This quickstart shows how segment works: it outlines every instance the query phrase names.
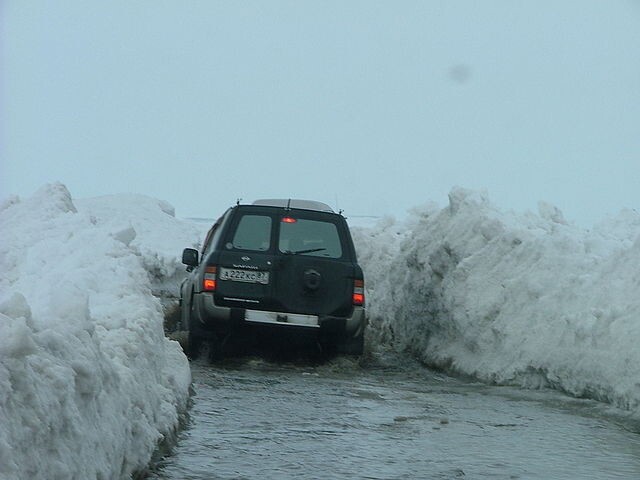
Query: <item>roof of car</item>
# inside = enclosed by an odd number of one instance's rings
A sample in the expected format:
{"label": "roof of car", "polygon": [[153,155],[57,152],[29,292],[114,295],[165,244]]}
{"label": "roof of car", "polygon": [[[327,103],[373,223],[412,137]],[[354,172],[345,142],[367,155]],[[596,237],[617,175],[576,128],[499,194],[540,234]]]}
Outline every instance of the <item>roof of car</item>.
{"label": "roof of car", "polygon": [[321,211],[334,213],[333,209],[325,203],[311,200],[293,199],[261,199],[253,201],[253,205],[272,206],[286,208],[291,208],[300,209]]}

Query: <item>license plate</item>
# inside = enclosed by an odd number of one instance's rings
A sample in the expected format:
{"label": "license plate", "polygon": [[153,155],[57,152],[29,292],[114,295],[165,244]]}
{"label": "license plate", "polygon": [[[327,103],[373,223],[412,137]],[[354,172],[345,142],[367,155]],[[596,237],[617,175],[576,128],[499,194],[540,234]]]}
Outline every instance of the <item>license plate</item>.
{"label": "license plate", "polygon": [[219,280],[225,280],[251,283],[268,284],[269,282],[269,272],[237,269],[233,269],[221,268],[219,275]]}
{"label": "license plate", "polygon": [[319,328],[318,316],[310,315],[285,313],[261,311],[247,309],[245,312],[245,320],[254,323],[288,325],[303,327]]}

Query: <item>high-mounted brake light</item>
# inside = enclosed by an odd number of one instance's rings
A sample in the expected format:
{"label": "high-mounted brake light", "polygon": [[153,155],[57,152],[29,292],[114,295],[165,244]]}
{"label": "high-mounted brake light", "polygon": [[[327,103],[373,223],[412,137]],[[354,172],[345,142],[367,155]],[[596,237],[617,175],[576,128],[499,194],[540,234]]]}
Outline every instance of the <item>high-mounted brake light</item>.
{"label": "high-mounted brake light", "polygon": [[290,217],[283,217],[282,220],[283,223],[296,223],[297,221],[297,219]]}
{"label": "high-mounted brake light", "polygon": [[217,266],[206,266],[203,281],[203,291],[216,291],[216,278]]}
{"label": "high-mounted brake light", "polygon": [[353,305],[360,306],[364,305],[365,301],[364,290],[364,280],[354,280],[354,288],[353,292],[352,301]]}

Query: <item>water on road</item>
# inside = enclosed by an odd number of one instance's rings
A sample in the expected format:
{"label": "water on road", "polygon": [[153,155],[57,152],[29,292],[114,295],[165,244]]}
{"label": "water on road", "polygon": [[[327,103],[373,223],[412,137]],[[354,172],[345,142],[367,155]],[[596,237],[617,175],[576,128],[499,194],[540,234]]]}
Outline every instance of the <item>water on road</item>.
{"label": "water on road", "polygon": [[151,466],[150,479],[417,479],[640,479],[640,428],[619,412],[612,412],[596,402],[568,398],[556,392],[490,386],[448,377],[396,358],[379,358],[363,362],[341,357],[319,364],[311,362],[277,362],[254,358],[227,361],[213,366],[204,361],[192,362],[194,395],[188,421],[171,452]]}

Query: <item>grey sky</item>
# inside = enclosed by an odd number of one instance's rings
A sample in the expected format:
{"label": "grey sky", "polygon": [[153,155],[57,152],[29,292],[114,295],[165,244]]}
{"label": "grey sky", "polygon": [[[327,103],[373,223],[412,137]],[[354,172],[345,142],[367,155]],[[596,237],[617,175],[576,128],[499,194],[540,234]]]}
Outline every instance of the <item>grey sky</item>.
{"label": "grey sky", "polygon": [[620,208],[640,208],[640,3],[636,0],[600,1],[277,1],[172,1],[32,1],[6,0],[2,3],[1,194],[29,195],[44,183],[58,180],[66,184],[75,198],[123,192],[145,193],[171,202],[180,216],[214,216],[238,198],[295,197],[319,199],[357,215],[397,213],[430,200],[444,205],[453,185],[486,189],[494,203],[503,209],[534,210],[539,199],[558,205],[568,220],[587,226]]}

